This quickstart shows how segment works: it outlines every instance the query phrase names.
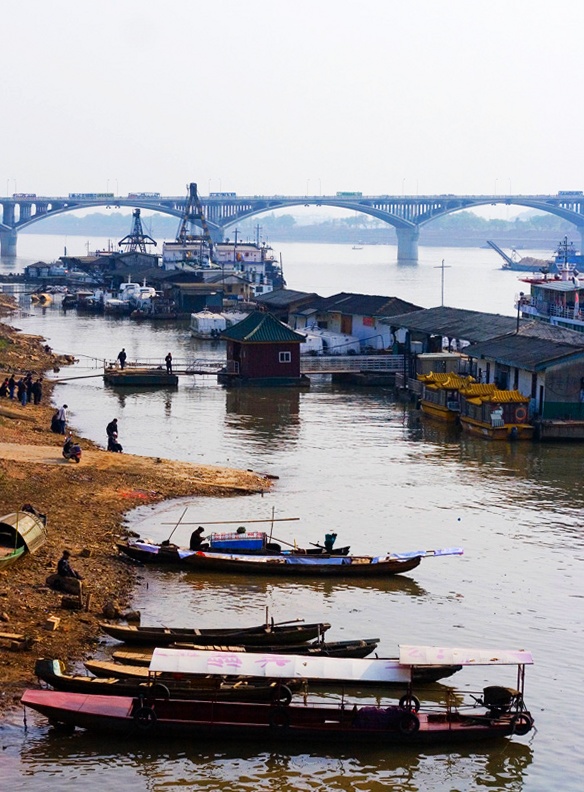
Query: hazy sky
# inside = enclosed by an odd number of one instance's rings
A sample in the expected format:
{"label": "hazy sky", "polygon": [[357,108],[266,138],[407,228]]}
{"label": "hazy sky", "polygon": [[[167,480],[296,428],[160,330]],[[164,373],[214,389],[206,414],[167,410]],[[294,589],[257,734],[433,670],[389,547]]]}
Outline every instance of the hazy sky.
{"label": "hazy sky", "polygon": [[187,182],[198,181],[200,192],[231,191],[241,194],[324,194],[357,190],[366,193],[535,193],[584,188],[583,160],[582,57],[584,2],[577,0],[195,0],[0,0],[2,31],[0,51],[0,194],[23,192],[57,196],[73,191],[158,192],[183,196]]}

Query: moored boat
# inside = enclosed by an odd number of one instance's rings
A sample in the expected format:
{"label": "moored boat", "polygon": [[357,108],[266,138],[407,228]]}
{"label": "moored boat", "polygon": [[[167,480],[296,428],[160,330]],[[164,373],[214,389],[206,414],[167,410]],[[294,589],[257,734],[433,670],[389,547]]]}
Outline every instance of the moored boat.
{"label": "moored boat", "polygon": [[[323,641],[315,641],[290,645],[272,646],[244,645],[212,645],[202,646],[192,642],[183,642],[179,641],[170,645],[173,648],[213,651],[292,654],[314,656],[350,658],[364,658],[371,654],[378,646],[380,638],[369,639],[336,641],[327,642]],[[143,647],[139,649],[119,650],[114,651],[112,655],[114,661],[132,665],[147,666],[151,663],[154,647]]]}
{"label": "moored boat", "polygon": [[263,646],[279,646],[288,644],[292,645],[320,638],[332,626],[327,623],[315,623],[309,624],[299,623],[277,624],[267,623],[246,628],[226,628],[210,629],[152,627],[131,625],[127,626],[101,622],[100,626],[102,630],[115,639],[127,643],[160,646],[167,646],[178,641],[195,643],[199,645],[220,644]]}
{"label": "moored boat", "polygon": [[33,512],[26,510],[20,510],[0,517],[0,569],[6,568],[14,563],[26,553],[33,553],[46,542],[47,535],[46,526],[43,517]]}
{"label": "moored boat", "polygon": [[422,394],[420,398],[420,407],[423,413],[429,417],[453,424],[459,422],[460,406],[460,391],[475,382],[474,378],[467,376],[462,376],[452,372],[441,373],[431,372],[427,374],[418,374],[417,379],[422,382]]}
{"label": "moored boat", "polygon": [[529,440],[533,438],[534,427],[529,421],[529,399],[517,390],[510,391],[498,389],[495,384],[483,384],[475,383],[460,391],[460,422],[463,430],[470,434],[489,440]]}
{"label": "moored boat", "polygon": [[281,701],[282,694],[287,695],[281,683],[272,681],[234,680],[229,681],[216,677],[201,678],[197,677],[176,679],[171,675],[141,673],[137,676],[128,677],[120,676],[105,677],[66,673],[64,663],[57,659],[38,659],[35,665],[35,674],[41,681],[55,690],[93,695],[113,695],[154,697],[161,694],[183,699],[212,700],[263,701]]}
{"label": "moored boat", "polygon": [[440,549],[409,551],[401,553],[389,553],[382,556],[360,555],[349,555],[347,546],[330,553],[318,546],[311,550],[295,549],[283,550],[277,545],[260,545],[258,549],[234,550],[221,552],[218,546],[193,550],[172,545],[162,545],[136,540],[131,542],[118,542],[117,547],[120,552],[142,563],[167,563],[193,570],[291,576],[298,577],[319,575],[354,578],[367,577],[383,577],[409,571],[417,567],[425,557],[463,554],[463,550],[457,547]]}
{"label": "moored boat", "polygon": [[[488,652],[430,647],[400,647],[400,659],[407,662],[395,671],[400,674],[406,689],[398,704],[387,706],[351,705],[343,695],[338,704],[305,698],[305,703],[283,705],[177,699],[166,695],[166,690],[157,698],[114,696],[97,696],[48,690],[26,690],[21,700],[23,705],[42,713],[53,724],[112,733],[139,734],[166,737],[192,735],[223,738],[282,739],[288,744],[293,739],[317,739],[352,746],[359,743],[392,744],[449,744],[527,734],[534,726],[533,718],[525,706],[523,694],[525,665],[533,661],[527,652],[505,651]],[[422,706],[411,690],[410,663],[414,658],[424,664],[432,660],[444,665],[457,658],[462,665],[517,665],[517,688],[490,686],[463,705],[453,702],[453,697],[448,697],[445,707]],[[353,670],[355,663],[366,663],[371,661],[318,659],[270,656],[250,656],[238,656],[236,660],[254,660],[256,669],[265,679],[272,675],[282,678],[290,671],[296,679],[304,669],[314,663],[318,663],[324,672],[312,672],[315,677],[330,675],[327,664],[336,663],[339,674],[360,682],[361,676]],[[150,670],[166,668],[169,673],[189,673],[201,667],[198,656],[214,654],[157,649]],[[225,673],[225,665],[218,669],[215,661],[212,666],[214,674]],[[227,661],[233,675],[237,664],[232,659]]]}

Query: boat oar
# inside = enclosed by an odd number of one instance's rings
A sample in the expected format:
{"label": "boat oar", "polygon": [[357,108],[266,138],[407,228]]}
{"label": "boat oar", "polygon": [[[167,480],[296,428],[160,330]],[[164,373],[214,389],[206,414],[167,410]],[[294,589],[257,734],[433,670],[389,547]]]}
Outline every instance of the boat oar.
{"label": "boat oar", "polygon": [[185,507],[181,516],[175,526],[173,530],[168,538],[167,542],[170,543],[170,539],[171,539],[174,533],[181,523],[182,519],[186,513],[188,507]]}
{"label": "boat oar", "polygon": [[[300,517],[295,517],[291,518],[260,519],[246,520],[216,521],[183,522],[182,525],[224,525],[235,524],[240,525],[243,523],[264,523],[268,522],[271,523],[277,521],[298,521]],[[175,523],[164,523],[163,521],[162,525],[172,525]]]}

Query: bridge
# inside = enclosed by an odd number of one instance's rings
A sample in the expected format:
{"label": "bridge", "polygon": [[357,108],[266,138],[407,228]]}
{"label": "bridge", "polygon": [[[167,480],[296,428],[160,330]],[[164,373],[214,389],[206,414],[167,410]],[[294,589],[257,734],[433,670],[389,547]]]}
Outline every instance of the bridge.
{"label": "bridge", "polygon": [[[459,195],[451,194],[416,196],[378,195],[365,196],[360,193],[339,193],[335,195],[273,196],[238,196],[234,193],[213,193],[201,199],[210,233],[215,241],[221,241],[227,228],[255,215],[296,206],[326,206],[342,208],[371,216],[395,227],[398,244],[398,261],[417,261],[420,229],[435,220],[453,212],[489,205],[515,205],[550,213],[572,223],[580,234],[584,250],[584,195],[582,191],[566,191],[553,195]],[[157,193],[141,193],[119,196],[108,193],[72,193],[63,197],[38,196],[34,194],[15,194],[11,197],[1,198],[2,218],[0,224],[0,255],[4,257],[16,257],[18,232],[32,224],[57,214],[93,207],[119,208],[124,206],[149,210],[183,218],[187,196],[162,196]]]}

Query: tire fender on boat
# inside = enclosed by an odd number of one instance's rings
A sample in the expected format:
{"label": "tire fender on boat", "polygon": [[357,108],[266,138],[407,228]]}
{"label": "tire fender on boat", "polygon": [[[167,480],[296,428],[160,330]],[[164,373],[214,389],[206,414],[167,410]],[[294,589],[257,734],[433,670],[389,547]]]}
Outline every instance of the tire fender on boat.
{"label": "tire fender on boat", "polygon": [[157,718],[156,714],[153,709],[147,706],[140,706],[135,712],[133,716],[137,728],[143,731],[148,731],[156,724]]}
{"label": "tire fender on boat", "polygon": [[292,699],[292,693],[289,687],[285,685],[279,685],[274,695],[273,700],[276,705],[281,706],[287,706],[291,703]]}
{"label": "tire fender on boat", "polygon": [[420,722],[418,716],[414,712],[410,711],[411,712],[405,712],[400,719],[399,723],[399,727],[400,731],[404,734],[411,734],[415,733],[419,730],[420,726]]}
{"label": "tire fender on boat", "polygon": [[420,701],[415,695],[411,694],[405,694],[400,698],[399,703],[400,708],[411,712],[412,710],[417,713],[420,708]]}
{"label": "tire fender on boat", "polygon": [[521,736],[526,735],[533,727],[533,720],[528,713],[517,713],[511,720],[512,733]]}
{"label": "tire fender on boat", "polygon": [[280,707],[276,707],[270,714],[269,721],[270,728],[276,731],[283,731],[289,728],[290,724],[290,717],[288,712],[284,709]]}

